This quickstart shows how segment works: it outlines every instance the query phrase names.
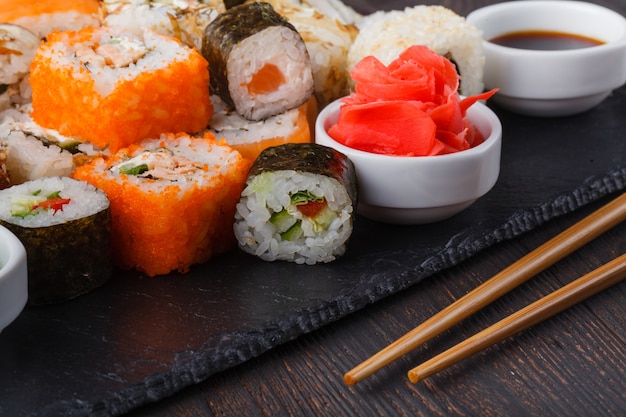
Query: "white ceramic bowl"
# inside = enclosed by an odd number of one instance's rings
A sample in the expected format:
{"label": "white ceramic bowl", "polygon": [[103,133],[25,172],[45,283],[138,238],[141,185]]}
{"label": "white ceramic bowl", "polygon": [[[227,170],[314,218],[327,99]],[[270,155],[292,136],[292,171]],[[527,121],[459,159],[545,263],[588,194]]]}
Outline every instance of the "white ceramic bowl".
{"label": "white ceramic bowl", "polygon": [[[483,31],[485,60],[484,81],[486,89],[499,88],[498,92],[491,100],[512,111],[522,114],[547,117],[572,115],[589,110],[604,100],[611,92],[626,83],[626,19],[618,13],[594,4],[578,1],[556,0],[529,0],[499,3],[473,11],[466,18],[467,22]],[[497,45],[488,41],[495,37],[510,33],[530,30],[553,31],[580,35],[603,41],[604,44],[587,48],[553,51],[519,49]]]}
{"label": "white ceramic bowl", "polygon": [[359,200],[357,211],[360,215],[380,222],[400,224],[426,224],[446,219],[462,211],[490,190],[496,182],[499,175],[502,133],[502,127],[497,115],[482,103],[476,103],[469,108],[467,116],[485,137],[485,141],[478,146],[452,154],[421,157],[390,156],[371,153],[350,148],[337,142],[327,134],[328,129],[336,123],[341,103],[338,99],[323,109],[317,117],[315,139],[316,143],[334,148],[349,157],[355,166],[358,184]]}
{"label": "white ceramic bowl", "polygon": [[4,227],[0,225],[0,332],[7,326],[20,314],[27,302],[28,294],[26,251],[23,245],[20,241],[14,234]]}

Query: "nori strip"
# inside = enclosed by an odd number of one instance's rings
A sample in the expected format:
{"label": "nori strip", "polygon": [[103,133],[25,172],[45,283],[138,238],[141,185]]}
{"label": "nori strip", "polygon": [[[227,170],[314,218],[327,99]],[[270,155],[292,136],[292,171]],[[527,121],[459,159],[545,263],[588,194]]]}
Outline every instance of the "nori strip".
{"label": "nori strip", "polygon": [[228,9],[242,4],[246,1],[244,0],[225,0],[224,3],[224,4],[227,10]]}
{"label": "nori strip", "polygon": [[28,284],[28,305],[33,306],[62,302],[86,293],[102,285],[111,278],[113,270],[110,233],[111,223],[109,207],[97,213],[83,218],[45,227],[24,227],[0,220],[0,224],[14,233],[23,243],[27,252]]}
{"label": "nori strip", "polygon": [[210,80],[210,92],[217,95],[232,108],[236,107],[229,90],[227,67],[229,56],[234,47],[247,38],[273,26],[286,26],[300,36],[295,27],[279,14],[274,9],[269,3],[259,2],[236,5],[217,16],[204,30],[202,44],[202,54],[209,64]]}
{"label": "nori strip", "polygon": [[252,178],[265,172],[273,172],[285,170],[293,170],[297,172],[305,172],[325,176],[336,179],[346,190],[354,208],[356,210],[358,197],[356,172],[352,161],[344,154],[332,148],[314,143],[289,143],[267,148],[261,152],[253,164],[249,172],[248,181]]}

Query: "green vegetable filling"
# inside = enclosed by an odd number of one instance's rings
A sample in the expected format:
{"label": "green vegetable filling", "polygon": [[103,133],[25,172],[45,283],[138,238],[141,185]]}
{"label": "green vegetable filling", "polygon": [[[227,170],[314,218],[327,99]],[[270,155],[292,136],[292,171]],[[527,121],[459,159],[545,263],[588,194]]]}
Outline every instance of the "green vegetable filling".
{"label": "green vegetable filling", "polygon": [[[21,196],[12,202],[10,212],[13,217],[25,218],[27,216],[32,215],[36,215],[43,211],[51,209],[56,211],[61,210],[63,205],[69,203],[70,199],[62,199],[60,196],[60,191],[55,191],[45,196],[41,195],[42,190],[37,190],[28,195]],[[46,202],[51,202],[51,204],[46,204]]]}
{"label": "green vegetable filling", "polygon": [[[337,217],[336,213],[325,205],[325,199],[323,196],[317,196],[307,191],[299,191],[290,195],[290,207],[274,213],[270,216],[270,221],[276,228],[283,240],[291,241],[296,240],[303,236],[304,232],[302,226],[302,221],[292,214],[296,210],[301,212],[303,218],[312,223],[314,232],[319,233],[327,229],[335,218]],[[323,207],[319,210],[316,210],[314,215],[307,215],[308,212],[304,210],[300,211],[296,206],[300,206],[302,208],[311,203],[324,203]]]}
{"label": "green vegetable filling", "polygon": [[140,175],[145,172],[149,170],[149,168],[147,164],[141,164],[137,165],[129,164],[125,164],[127,165],[122,165],[119,169],[119,174],[133,175],[135,176]]}

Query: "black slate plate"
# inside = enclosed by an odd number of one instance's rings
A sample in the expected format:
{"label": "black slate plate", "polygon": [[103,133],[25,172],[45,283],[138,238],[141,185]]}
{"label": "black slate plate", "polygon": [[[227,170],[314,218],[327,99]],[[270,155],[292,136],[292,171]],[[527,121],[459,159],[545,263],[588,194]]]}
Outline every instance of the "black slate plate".
{"label": "black slate plate", "polygon": [[26,309],[0,336],[0,416],[106,416],[122,414],[142,404],[165,397],[220,371],[248,360],[276,346],[318,328],[464,260],[495,243],[516,236],[558,216],[626,188],[626,143],[625,136],[626,88],[621,88],[595,109],[574,117],[547,119],[523,117],[496,108],[504,127],[501,175],[493,190],[464,212],[442,223],[422,226],[390,226],[358,218],[347,255],[334,263],[309,267],[286,263],[266,263],[235,250],[206,264],[194,268],[187,275],[146,278],[134,272],[119,272],[110,283],[91,293],[64,304]]}

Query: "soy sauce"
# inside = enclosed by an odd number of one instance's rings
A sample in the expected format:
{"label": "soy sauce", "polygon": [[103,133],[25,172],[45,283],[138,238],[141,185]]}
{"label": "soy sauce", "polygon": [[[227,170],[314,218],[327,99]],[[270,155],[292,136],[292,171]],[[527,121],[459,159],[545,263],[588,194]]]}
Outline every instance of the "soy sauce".
{"label": "soy sauce", "polygon": [[568,33],[551,31],[522,31],[505,34],[491,39],[489,42],[503,46],[520,49],[535,50],[566,50],[586,48],[600,45],[604,42],[591,38],[580,35]]}

